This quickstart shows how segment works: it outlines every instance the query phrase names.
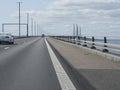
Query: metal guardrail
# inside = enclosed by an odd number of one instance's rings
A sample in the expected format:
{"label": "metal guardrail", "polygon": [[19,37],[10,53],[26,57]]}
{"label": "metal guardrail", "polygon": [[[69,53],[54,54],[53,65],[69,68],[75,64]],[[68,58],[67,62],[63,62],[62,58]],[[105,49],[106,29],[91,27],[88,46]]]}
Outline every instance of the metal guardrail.
{"label": "metal guardrail", "polygon": [[14,39],[18,39],[27,38],[39,37],[41,36],[24,36],[18,37],[20,36],[14,36]]}
{"label": "metal guardrail", "polygon": [[71,43],[72,43],[84,46],[84,47],[88,47],[88,48],[100,50],[100,51],[113,54],[120,56],[120,45],[114,44],[109,44],[107,43],[107,39],[105,36],[104,38],[103,42],[104,41],[103,43],[98,41],[95,41],[94,37],[93,37],[90,39],[86,38],[86,37],[72,36],[51,36],[54,38],[64,41]]}

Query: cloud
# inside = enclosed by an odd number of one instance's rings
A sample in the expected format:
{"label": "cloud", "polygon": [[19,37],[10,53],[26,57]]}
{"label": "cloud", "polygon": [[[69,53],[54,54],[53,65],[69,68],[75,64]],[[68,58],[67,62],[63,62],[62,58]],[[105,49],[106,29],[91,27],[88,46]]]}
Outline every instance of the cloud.
{"label": "cloud", "polygon": [[[98,34],[100,33],[97,31],[103,30],[100,32],[113,32],[111,27],[113,27],[116,29],[113,31],[118,31],[120,27],[116,24],[120,23],[120,0],[56,0],[51,3],[42,11],[37,11],[33,10],[27,11],[23,11],[23,16],[25,16],[25,13],[28,12],[30,13],[31,17],[32,17],[39,23],[40,23],[42,29],[43,29],[49,32],[57,34],[67,34],[72,34],[72,26],[74,23],[78,23],[82,28],[84,30],[83,33],[87,35],[89,34],[93,34],[93,32],[96,36],[96,32]],[[70,30],[70,32],[68,33],[68,30]],[[71,28],[70,26],[71,24]]]}

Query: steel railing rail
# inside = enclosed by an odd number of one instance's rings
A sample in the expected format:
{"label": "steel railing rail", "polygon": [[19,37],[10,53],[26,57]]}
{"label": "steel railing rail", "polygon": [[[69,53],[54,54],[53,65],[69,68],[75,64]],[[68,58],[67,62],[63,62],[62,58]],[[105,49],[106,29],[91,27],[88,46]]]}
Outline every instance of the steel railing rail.
{"label": "steel railing rail", "polygon": [[120,55],[120,45],[107,43],[107,41],[102,42],[104,43],[97,41],[92,41],[92,39],[87,40],[85,36],[85,40],[82,36],[82,39],[77,36],[56,36],[54,37],[53,35],[54,38],[64,41],[72,43],[77,44],[88,47],[92,49],[99,49],[104,52],[112,52],[114,54],[115,52],[115,55],[117,51],[117,55]]}

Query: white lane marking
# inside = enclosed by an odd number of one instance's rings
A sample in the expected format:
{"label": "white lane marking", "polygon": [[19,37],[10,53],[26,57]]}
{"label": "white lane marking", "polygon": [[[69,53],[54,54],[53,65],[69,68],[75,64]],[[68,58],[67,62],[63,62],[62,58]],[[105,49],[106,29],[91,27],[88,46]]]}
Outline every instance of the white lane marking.
{"label": "white lane marking", "polygon": [[46,39],[45,40],[46,44],[51,58],[52,62],[56,72],[59,82],[61,86],[62,90],[76,90],[76,89],[69,77],[65,71],[57,58],[52,49],[48,43]]}
{"label": "white lane marking", "polygon": [[4,49],[6,50],[10,48],[11,47],[5,47]]}

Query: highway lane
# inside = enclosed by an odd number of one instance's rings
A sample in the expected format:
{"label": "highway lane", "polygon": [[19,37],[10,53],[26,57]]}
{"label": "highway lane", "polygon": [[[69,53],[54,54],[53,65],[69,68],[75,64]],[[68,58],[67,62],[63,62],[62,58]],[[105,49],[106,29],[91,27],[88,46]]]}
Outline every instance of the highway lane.
{"label": "highway lane", "polygon": [[0,90],[61,90],[61,88],[59,84],[59,82],[55,73],[51,60],[47,49],[43,38],[33,38],[35,39],[31,39],[24,43],[16,46],[14,48],[8,49],[8,50],[1,53],[0,56]]}
{"label": "highway lane", "polygon": [[5,44],[0,44],[0,53],[1,53],[16,46],[21,45],[31,40],[36,39],[34,38],[19,38],[21,39],[16,39],[14,40],[14,44],[9,44],[3,43]]}
{"label": "highway lane", "polygon": [[28,38],[20,38],[13,40],[15,41],[15,45],[19,45],[29,41],[35,39],[37,37],[30,37]]}

